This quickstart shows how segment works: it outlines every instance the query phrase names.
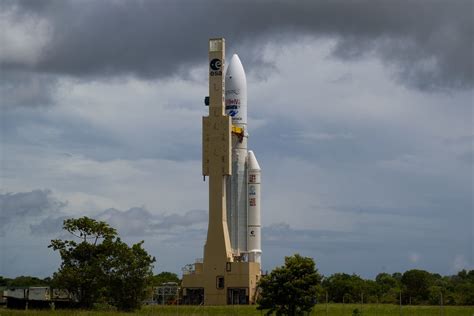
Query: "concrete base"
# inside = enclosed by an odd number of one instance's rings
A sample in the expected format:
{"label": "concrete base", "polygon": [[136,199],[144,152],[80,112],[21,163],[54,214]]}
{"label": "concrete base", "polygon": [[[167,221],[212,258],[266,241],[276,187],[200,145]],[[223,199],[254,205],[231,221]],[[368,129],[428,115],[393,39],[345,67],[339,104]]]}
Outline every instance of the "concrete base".
{"label": "concrete base", "polygon": [[[256,299],[256,286],[261,276],[260,268],[260,264],[255,262],[226,262],[224,269],[217,269],[217,267],[207,267],[202,263],[195,263],[195,271],[183,275],[182,283],[184,303],[193,304],[216,305],[249,304],[254,304]],[[201,294],[203,301],[199,302]]]}

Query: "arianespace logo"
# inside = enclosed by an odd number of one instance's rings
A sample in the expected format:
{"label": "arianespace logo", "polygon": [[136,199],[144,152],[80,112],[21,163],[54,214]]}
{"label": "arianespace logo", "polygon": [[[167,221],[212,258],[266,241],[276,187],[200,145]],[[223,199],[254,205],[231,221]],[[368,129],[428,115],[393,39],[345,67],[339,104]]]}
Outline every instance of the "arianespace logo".
{"label": "arianespace logo", "polygon": [[221,70],[222,66],[222,62],[220,59],[216,58],[210,61],[210,69],[211,67],[210,75],[213,76],[217,76],[222,75],[222,71]]}

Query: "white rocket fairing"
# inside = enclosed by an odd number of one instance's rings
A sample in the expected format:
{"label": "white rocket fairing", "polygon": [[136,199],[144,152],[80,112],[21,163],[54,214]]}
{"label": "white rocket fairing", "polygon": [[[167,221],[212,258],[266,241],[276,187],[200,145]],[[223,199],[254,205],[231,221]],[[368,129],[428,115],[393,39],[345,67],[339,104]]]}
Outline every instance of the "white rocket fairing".
{"label": "white rocket fairing", "polygon": [[[245,72],[238,55],[234,54],[231,59],[225,75],[225,96],[226,114],[232,117],[233,130],[232,135],[232,175],[227,180],[227,219],[231,245],[235,256],[248,255],[248,261],[260,262],[261,252],[260,219],[260,168],[253,153],[247,150],[248,135],[247,130],[247,88]],[[258,183],[249,184],[251,177],[258,175]],[[254,191],[258,187],[258,194]]]}

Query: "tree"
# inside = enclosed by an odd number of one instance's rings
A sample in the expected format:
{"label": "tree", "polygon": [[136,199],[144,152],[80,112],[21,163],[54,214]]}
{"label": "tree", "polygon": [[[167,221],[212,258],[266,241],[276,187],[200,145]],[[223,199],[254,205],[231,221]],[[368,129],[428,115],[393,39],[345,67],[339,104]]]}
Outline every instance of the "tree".
{"label": "tree", "polygon": [[153,276],[152,281],[153,286],[159,286],[164,283],[171,282],[175,282],[179,284],[180,282],[180,280],[177,274],[171,272],[167,272],[165,271]]}
{"label": "tree", "polygon": [[392,288],[400,287],[399,286],[399,281],[396,279],[391,275],[387,273],[379,273],[376,277],[375,281],[379,284],[380,288],[382,294],[386,293]]}
{"label": "tree", "polygon": [[320,284],[322,277],[315,268],[315,264],[312,258],[300,256],[298,253],[293,256],[285,257],[285,265],[274,269],[269,275],[262,277],[259,283],[260,295],[257,302],[259,304],[258,309],[261,310],[268,309],[266,315],[270,315],[276,312],[276,315],[300,315],[306,312],[310,312],[316,302],[317,286]]}
{"label": "tree", "polygon": [[463,270],[456,275],[450,278],[451,282],[450,283],[450,289],[453,293],[453,297],[452,304],[463,305],[474,305],[474,270],[467,271]]}
{"label": "tree", "polygon": [[129,311],[140,308],[142,301],[146,298],[147,294],[146,289],[151,284],[152,272],[152,264],[155,260],[142,248],[143,242],[135,244],[130,247],[124,243],[118,238],[110,244],[111,254],[107,263],[105,272],[108,278],[107,285],[107,295],[111,300],[112,305],[116,306],[120,310]]}
{"label": "tree", "polygon": [[[400,286],[400,281],[395,278],[394,276],[387,273],[380,273],[376,276],[376,280],[375,280],[379,287],[379,291],[378,295],[379,295],[380,302],[385,303],[395,303],[399,300]],[[401,275],[400,278],[401,280]]]}
{"label": "tree", "polygon": [[323,281],[323,286],[326,290],[328,292],[329,300],[333,302],[340,303],[344,302],[347,303],[351,303],[360,302],[361,298],[361,293],[365,292],[365,283],[363,279],[359,276],[355,274],[351,275],[344,273],[335,273]]}
{"label": "tree", "polygon": [[5,278],[2,276],[0,276],[0,286],[3,287],[20,287],[41,286],[49,286],[51,282],[51,278],[47,277],[43,279],[37,277],[31,276],[19,276],[12,279],[10,278]]}
{"label": "tree", "polygon": [[94,303],[109,303],[121,310],[132,310],[139,307],[146,293],[146,288],[152,277],[152,265],[155,260],[142,247],[143,241],[130,247],[118,238],[116,230],[104,222],[85,217],[76,219],[68,219],[64,221],[63,228],[82,241],[56,239],[51,241],[50,247],[59,252],[62,262],[58,272],[54,273],[52,283],[54,287],[68,289],[77,299],[80,306],[87,308],[92,307]]}
{"label": "tree", "polygon": [[2,276],[0,276],[0,286],[9,286],[12,280],[9,278],[5,278]]}
{"label": "tree", "polygon": [[408,297],[409,301],[408,302],[417,304],[419,303],[426,302],[429,298],[430,293],[429,289],[433,284],[433,276],[429,272],[422,270],[414,269],[405,272],[400,280],[405,287],[405,292]]}

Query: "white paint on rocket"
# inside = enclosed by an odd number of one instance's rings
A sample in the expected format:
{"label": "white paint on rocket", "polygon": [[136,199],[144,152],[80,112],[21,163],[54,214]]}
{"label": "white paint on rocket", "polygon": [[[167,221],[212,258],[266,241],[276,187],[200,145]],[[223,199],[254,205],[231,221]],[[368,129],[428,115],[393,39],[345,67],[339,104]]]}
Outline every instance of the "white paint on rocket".
{"label": "white paint on rocket", "polygon": [[[248,134],[247,131],[247,87],[245,71],[237,54],[233,54],[225,73],[225,96],[226,114],[232,117],[232,123],[234,127],[242,129],[243,133],[241,136],[233,133],[232,138],[232,175],[227,180],[227,215],[229,232],[232,248],[235,256],[239,256],[244,254],[248,254],[248,260],[260,262],[261,252],[260,217],[260,168],[253,153],[247,151]],[[258,176],[258,183],[249,184],[250,171],[253,176]],[[251,170],[249,167],[249,162],[258,167],[258,173],[255,168]]]}

